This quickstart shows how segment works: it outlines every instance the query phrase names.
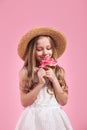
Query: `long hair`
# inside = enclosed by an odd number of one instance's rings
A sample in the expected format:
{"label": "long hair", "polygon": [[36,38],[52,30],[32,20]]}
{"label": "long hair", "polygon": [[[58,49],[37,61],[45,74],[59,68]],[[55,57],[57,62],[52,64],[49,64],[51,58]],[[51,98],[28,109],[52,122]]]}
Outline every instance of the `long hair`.
{"label": "long hair", "polygon": [[[49,40],[51,44],[53,53],[52,57],[55,59],[57,58],[57,53],[55,41],[50,37],[48,36],[43,35],[45,36],[39,36],[30,41],[30,43],[28,44],[25,56],[25,60],[24,65],[22,69],[26,68],[27,71],[26,76],[27,77],[24,81],[26,82],[24,84],[26,85],[21,85],[24,87],[21,89],[28,90],[25,92],[29,92],[35,85],[34,78],[35,75],[34,70],[35,67],[38,67],[38,63],[37,63],[35,55],[37,40],[43,37],[47,37]],[[67,91],[67,87],[64,76],[64,69],[62,67],[58,66],[54,68],[54,70],[58,80],[61,87],[64,87],[64,90]],[[52,89],[52,85],[49,81],[48,93],[49,93],[49,89]]]}

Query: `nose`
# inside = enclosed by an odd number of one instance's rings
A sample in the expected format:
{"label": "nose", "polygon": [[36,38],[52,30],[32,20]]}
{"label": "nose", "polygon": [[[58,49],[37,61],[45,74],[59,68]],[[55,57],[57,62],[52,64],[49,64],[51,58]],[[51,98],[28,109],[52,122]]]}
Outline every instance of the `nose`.
{"label": "nose", "polygon": [[47,55],[47,50],[45,48],[43,51],[43,55]]}

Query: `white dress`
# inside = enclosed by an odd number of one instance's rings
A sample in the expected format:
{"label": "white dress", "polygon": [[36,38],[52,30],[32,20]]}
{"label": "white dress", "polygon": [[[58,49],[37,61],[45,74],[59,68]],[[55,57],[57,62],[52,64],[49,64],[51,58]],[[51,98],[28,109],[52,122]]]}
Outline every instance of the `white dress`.
{"label": "white dress", "polygon": [[50,95],[47,91],[47,87],[46,86],[42,88],[37,98],[33,104],[24,109],[23,113],[22,113],[16,126],[16,129],[14,130],[73,130],[73,129],[68,118],[66,114],[60,106],[56,100],[54,95]]}

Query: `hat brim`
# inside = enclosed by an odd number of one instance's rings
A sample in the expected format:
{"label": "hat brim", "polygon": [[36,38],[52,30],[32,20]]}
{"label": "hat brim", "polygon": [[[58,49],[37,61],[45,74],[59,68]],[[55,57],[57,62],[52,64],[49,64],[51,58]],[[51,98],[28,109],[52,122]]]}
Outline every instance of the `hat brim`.
{"label": "hat brim", "polygon": [[66,39],[64,35],[59,31],[56,30],[52,28],[44,27],[38,27],[40,28],[35,28],[29,31],[23,36],[22,37],[18,45],[18,55],[19,55],[21,59],[25,60],[25,54],[27,46],[32,39],[38,36],[43,35],[47,35],[51,37],[52,37],[56,44],[56,47],[58,48],[56,48],[58,51],[57,50],[58,58],[64,53],[66,46]]}

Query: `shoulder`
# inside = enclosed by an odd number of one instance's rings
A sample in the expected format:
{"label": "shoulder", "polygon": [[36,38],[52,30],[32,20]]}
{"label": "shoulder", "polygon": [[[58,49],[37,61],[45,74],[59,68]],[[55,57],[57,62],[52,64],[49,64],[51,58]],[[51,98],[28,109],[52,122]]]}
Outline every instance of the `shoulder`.
{"label": "shoulder", "polygon": [[20,80],[23,80],[27,78],[28,72],[26,67],[22,68],[19,72],[19,76]]}

